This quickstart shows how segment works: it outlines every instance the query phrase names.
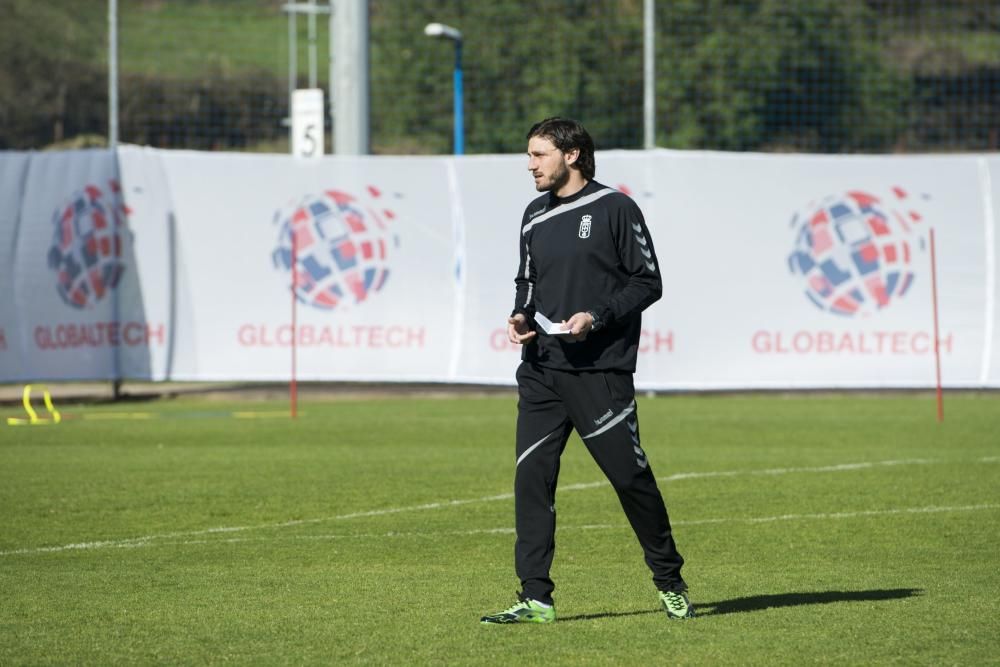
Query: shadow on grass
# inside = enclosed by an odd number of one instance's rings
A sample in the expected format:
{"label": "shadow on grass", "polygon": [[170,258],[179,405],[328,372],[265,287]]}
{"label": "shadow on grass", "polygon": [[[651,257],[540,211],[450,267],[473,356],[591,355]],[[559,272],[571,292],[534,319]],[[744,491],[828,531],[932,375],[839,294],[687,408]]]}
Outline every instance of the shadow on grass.
{"label": "shadow on grass", "polygon": [[758,611],[765,609],[845,602],[880,601],[910,598],[922,594],[923,589],[904,588],[855,591],[826,591],[753,596],[710,603],[695,604],[698,616],[706,616]]}
{"label": "shadow on grass", "polygon": [[[714,602],[701,602],[693,599],[699,617],[767,610],[766,609],[847,602],[879,601],[905,599],[923,594],[923,589],[904,588],[900,589],[885,589],[858,591],[825,591],[752,596]],[[558,622],[632,616],[664,613],[659,608],[649,610],[585,614],[560,618]]]}

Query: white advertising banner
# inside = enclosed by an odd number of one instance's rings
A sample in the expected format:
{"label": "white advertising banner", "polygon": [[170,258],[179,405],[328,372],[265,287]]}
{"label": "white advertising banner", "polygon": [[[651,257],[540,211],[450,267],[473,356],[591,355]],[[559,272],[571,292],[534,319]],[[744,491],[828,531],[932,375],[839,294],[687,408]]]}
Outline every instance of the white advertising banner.
{"label": "white advertising banner", "polygon": [[12,287],[16,274],[15,256],[22,198],[29,157],[27,153],[0,154],[0,209],[0,378],[18,378],[22,376],[22,340]]}
{"label": "white advertising banner", "polygon": [[423,158],[369,158],[302,161],[286,156],[242,156],[184,152],[161,154],[177,222],[177,333],[172,376],[178,379],[284,380],[290,377],[292,356],[293,238],[295,242],[296,375],[302,380],[447,380],[447,363],[454,345],[455,255],[446,160]]}
{"label": "white advertising banner", "polygon": [[[521,215],[535,193],[523,156],[405,157],[325,157],[305,161],[291,156],[183,152],[124,147],[115,154],[105,151],[0,154],[0,280],[0,381],[131,378],[140,379],[283,381],[294,372],[301,380],[424,381],[512,384],[520,350],[506,341],[505,320],[512,307]],[[631,194],[645,215],[663,269],[664,297],[644,313],[637,387],[666,390],[933,387],[935,379],[931,236],[934,232],[942,378],[947,387],[1000,387],[1000,312],[996,305],[1000,158],[993,156],[821,156],[657,151],[605,151],[597,154],[598,180]]]}
{"label": "white advertising banner", "polygon": [[933,311],[929,236],[936,230],[942,366],[951,386],[981,386],[984,342],[985,279],[982,198],[976,160],[960,157],[840,157],[661,152],[656,161],[656,212],[651,225],[664,272],[665,292],[662,306],[671,321],[673,353],[666,364],[648,356],[640,378],[651,386],[672,388],[923,387],[934,385]]}
{"label": "white advertising banner", "polygon": [[458,176],[456,188],[459,197],[465,274],[461,325],[461,348],[456,355],[459,379],[466,382],[511,384],[520,358],[520,347],[507,342],[506,321],[514,306],[514,279],[518,268],[521,217],[529,201],[537,196],[526,168],[527,159],[509,156],[471,156],[454,162]]}
{"label": "white advertising banner", "polygon": [[123,377],[150,378],[149,332],[143,312],[143,294],[136,270],[135,247],[115,157],[110,151],[92,150],[67,153],[30,153],[22,185],[17,222],[10,251],[13,261],[12,276],[7,286],[15,309],[12,317],[5,310],[0,328],[14,341],[21,360],[19,374],[6,379],[54,380]]}
{"label": "white advertising banner", "polygon": [[122,190],[126,198],[128,222],[132,243],[134,264],[129,268],[140,287],[139,294],[132,300],[134,317],[123,324],[133,332],[123,346],[131,360],[128,377],[161,380],[173,378],[172,361],[179,321],[176,315],[176,226],[172,197],[163,164],[163,152],[147,148],[123,147],[118,151]]}

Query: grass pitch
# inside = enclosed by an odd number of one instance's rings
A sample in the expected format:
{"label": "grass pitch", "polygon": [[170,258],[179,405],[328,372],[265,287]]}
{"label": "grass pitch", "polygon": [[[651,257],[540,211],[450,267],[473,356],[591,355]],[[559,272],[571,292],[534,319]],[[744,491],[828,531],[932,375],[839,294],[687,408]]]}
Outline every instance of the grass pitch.
{"label": "grass pitch", "polygon": [[[1000,395],[950,396],[944,425],[935,422],[933,400],[924,396],[662,397],[639,399],[644,446],[668,503],[699,618],[671,622],[660,611],[642,554],[611,489],[574,435],[562,460],[555,575],[558,621],[551,626],[480,626],[479,616],[510,605],[517,587],[512,564],[513,397],[306,402],[301,419],[233,419],[231,411],[281,411],[280,403],[229,404],[183,399],[130,406],[146,418],[69,419],[59,426],[0,428],[0,664],[222,663],[287,664],[648,664],[997,664],[1000,654]],[[115,416],[121,406],[62,407],[67,416]]]}

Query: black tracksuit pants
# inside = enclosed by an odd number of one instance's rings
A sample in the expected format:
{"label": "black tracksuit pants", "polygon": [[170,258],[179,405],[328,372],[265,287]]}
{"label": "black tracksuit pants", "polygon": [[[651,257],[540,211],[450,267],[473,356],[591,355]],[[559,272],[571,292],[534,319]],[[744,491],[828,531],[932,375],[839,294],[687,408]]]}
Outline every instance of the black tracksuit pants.
{"label": "black tracksuit pants", "polygon": [[515,563],[524,596],[551,604],[554,585],[549,575],[555,547],[555,496],[561,456],[571,431],[575,428],[593,457],[616,491],[626,515],[642,547],[655,584],[659,590],[683,590],[685,586],[680,571],[684,561],[675,546],[665,505],[640,442],[632,373],[626,372],[571,372],[554,370],[523,362],[517,372],[519,394],[516,449],[515,498],[516,532]]}

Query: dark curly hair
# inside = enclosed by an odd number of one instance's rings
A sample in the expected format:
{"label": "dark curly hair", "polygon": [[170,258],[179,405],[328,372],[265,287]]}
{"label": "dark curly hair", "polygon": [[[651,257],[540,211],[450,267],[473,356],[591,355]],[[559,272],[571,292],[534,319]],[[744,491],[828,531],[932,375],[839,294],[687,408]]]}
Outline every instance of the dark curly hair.
{"label": "dark curly hair", "polygon": [[558,117],[549,117],[533,125],[527,134],[526,139],[530,139],[537,136],[550,140],[556,148],[565,153],[575,149],[579,149],[579,156],[574,164],[587,180],[593,180],[596,168],[594,153],[595,149],[593,140],[582,124],[575,120]]}

